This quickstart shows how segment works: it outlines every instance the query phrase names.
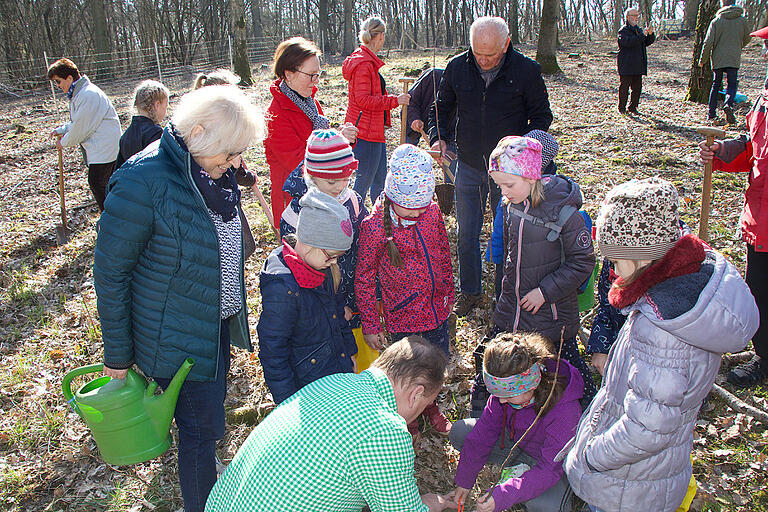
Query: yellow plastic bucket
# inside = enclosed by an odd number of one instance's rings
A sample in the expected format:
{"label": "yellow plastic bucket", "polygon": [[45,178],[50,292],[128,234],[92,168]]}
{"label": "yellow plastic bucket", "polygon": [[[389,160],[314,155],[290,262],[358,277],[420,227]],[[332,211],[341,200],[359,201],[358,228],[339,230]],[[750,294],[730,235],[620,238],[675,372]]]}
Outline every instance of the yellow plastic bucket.
{"label": "yellow plastic bucket", "polygon": [[378,356],[379,352],[370,348],[364,339],[361,327],[352,329],[356,342],[358,351],[356,357],[356,372],[359,373],[367,369]]}

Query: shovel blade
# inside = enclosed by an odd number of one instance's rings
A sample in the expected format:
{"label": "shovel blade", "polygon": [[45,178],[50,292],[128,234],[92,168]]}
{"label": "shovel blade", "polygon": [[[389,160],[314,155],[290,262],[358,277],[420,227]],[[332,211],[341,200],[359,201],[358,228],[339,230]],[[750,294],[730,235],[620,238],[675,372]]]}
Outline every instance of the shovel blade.
{"label": "shovel blade", "polygon": [[57,245],[62,245],[66,244],[69,240],[71,234],[71,230],[59,224],[56,228],[56,237]]}

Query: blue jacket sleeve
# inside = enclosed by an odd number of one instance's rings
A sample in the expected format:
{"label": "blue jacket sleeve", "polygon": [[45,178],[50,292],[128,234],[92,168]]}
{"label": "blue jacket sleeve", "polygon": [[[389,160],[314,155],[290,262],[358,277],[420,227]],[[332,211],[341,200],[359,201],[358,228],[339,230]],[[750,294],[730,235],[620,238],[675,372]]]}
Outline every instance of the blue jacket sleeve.
{"label": "blue jacket sleeve", "polygon": [[504,212],[505,210],[503,201],[499,201],[495,215],[492,232],[487,251],[486,252],[486,261],[490,261],[496,264],[502,264],[505,258],[503,234],[504,224]]}
{"label": "blue jacket sleeve", "polygon": [[611,265],[607,258],[603,260],[598,282],[598,290],[599,304],[598,309],[593,321],[590,336],[587,347],[587,353],[600,353],[607,354],[615,341],[626,317],[617,309],[610,305],[608,298],[608,293],[613,281],[610,276]]}
{"label": "blue jacket sleeve", "polygon": [[280,403],[288,398],[298,390],[293,369],[290,360],[291,350],[290,346],[293,333],[293,319],[298,318],[298,308],[295,297],[281,281],[272,280],[265,283],[261,281],[260,286],[262,301],[262,312],[257,325],[257,330],[259,341],[259,357],[264,373],[264,378],[271,392],[276,403]]}
{"label": "blue jacket sleeve", "polygon": [[132,308],[131,286],[134,269],[153,232],[154,212],[151,192],[139,174],[124,171],[116,173],[110,181],[109,190],[104,210],[99,221],[99,230],[94,255],[94,284],[97,296],[97,309],[99,314],[104,345],[104,363],[111,368],[121,369],[130,367],[133,363],[134,351],[131,314]]}

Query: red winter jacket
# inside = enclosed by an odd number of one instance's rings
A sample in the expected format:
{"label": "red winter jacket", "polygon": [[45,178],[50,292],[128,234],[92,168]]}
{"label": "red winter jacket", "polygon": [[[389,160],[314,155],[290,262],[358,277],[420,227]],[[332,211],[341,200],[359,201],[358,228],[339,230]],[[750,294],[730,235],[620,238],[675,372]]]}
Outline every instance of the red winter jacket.
{"label": "red winter jacket", "polygon": [[[277,222],[280,218],[284,209],[290,202],[292,198],[287,192],[282,191],[283,184],[289,175],[304,159],[307,141],[313,130],[313,125],[309,117],[290,100],[279,88],[281,79],[272,82],[270,89],[273,99],[267,111],[267,121],[268,135],[264,142],[266,160],[270,168],[271,194],[273,217]],[[320,104],[314,100],[320,114],[324,114]],[[314,87],[312,93],[313,99],[318,89]]]}
{"label": "red winter jacket", "polygon": [[378,200],[371,214],[361,222],[358,259],[355,282],[356,301],[361,315],[363,334],[374,334],[381,331],[376,306],[376,278],[380,281],[386,329],[391,333],[420,332],[436,328],[448,318],[454,302],[453,274],[447,234],[442,216],[436,203],[432,202],[415,225],[408,227],[393,226],[393,237],[403,262],[403,267],[394,268],[390,263],[386,245],[387,240],[382,222],[384,212],[381,200]]}
{"label": "red winter jacket", "polygon": [[757,252],[768,252],[768,183],[768,117],[766,113],[768,109],[768,87],[758,98],[746,119],[749,130],[749,137],[744,136],[731,140],[723,141],[713,163],[713,169],[731,172],[749,172],[748,185],[745,194],[745,204],[741,219],[741,228],[744,241],[754,247]]}
{"label": "red winter jacket", "polygon": [[348,81],[348,94],[349,98],[345,121],[355,123],[358,115],[362,110],[362,115],[357,126],[359,131],[358,137],[369,142],[385,142],[384,129],[391,126],[390,111],[398,106],[397,96],[388,94],[382,86],[384,82],[378,71],[385,63],[365,46],[361,46],[345,59],[342,66],[343,77]]}

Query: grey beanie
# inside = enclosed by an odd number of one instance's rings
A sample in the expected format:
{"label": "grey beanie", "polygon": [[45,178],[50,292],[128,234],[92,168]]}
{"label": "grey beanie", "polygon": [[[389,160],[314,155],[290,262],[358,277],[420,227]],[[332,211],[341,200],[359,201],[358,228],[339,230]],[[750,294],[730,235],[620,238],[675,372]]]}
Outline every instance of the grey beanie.
{"label": "grey beanie", "polygon": [[535,129],[525,134],[524,136],[538,140],[542,146],[542,152],[541,157],[542,161],[541,166],[542,174],[552,162],[557,155],[559,150],[559,145],[550,133],[542,130]]}
{"label": "grey beanie", "polygon": [[654,177],[641,180],[632,180],[617,186],[609,191],[601,207],[597,222],[597,242],[600,253],[605,257],[613,259],[644,260],[655,260],[663,257],[679,239],[681,235],[679,224],[678,209],[679,197],[674,185],[668,181]]}
{"label": "grey beanie", "polygon": [[351,247],[353,239],[353,229],[348,210],[333,197],[320,191],[316,188],[310,188],[304,196],[299,200],[300,210],[296,230],[297,239],[308,246],[326,250],[346,251]]}

